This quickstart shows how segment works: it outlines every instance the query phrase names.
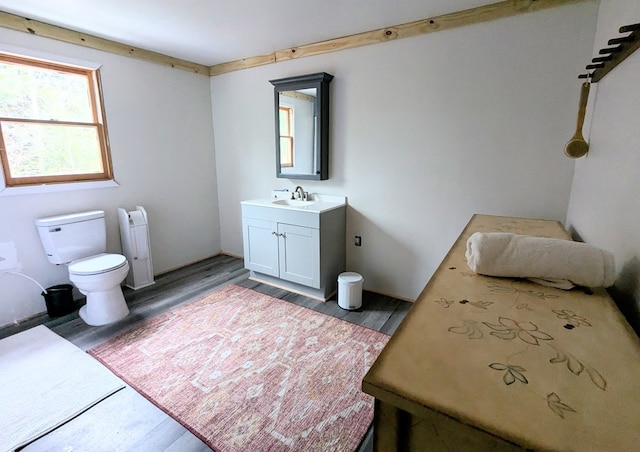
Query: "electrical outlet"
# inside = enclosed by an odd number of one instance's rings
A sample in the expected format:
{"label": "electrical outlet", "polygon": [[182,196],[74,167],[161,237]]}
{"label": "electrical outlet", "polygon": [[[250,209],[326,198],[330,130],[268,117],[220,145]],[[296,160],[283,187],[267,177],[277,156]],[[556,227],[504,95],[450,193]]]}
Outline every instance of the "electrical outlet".
{"label": "electrical outlet", "polygon": [[355,237],[354,244],[356,246],[362,246],[362,240],[361,236],[356,235]]}
{"label": "electrical outlet", "polygon": [[0,272],[5,271],[12,271],[20,267],[17,258],[17,251],[13,242],[0,242]]}

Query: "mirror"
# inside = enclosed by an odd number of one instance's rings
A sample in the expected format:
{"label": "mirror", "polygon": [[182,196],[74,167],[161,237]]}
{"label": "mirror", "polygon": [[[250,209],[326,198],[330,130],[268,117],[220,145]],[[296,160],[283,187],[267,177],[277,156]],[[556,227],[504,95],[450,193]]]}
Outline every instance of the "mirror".
{"label": "mirror", "polygon": [[269,81],[274,85],[275,101],[276,173],[278,178],[324,180],[328,179],[329,104],[329,84],[334,76],[323,72],[308,75],[285,78]]}

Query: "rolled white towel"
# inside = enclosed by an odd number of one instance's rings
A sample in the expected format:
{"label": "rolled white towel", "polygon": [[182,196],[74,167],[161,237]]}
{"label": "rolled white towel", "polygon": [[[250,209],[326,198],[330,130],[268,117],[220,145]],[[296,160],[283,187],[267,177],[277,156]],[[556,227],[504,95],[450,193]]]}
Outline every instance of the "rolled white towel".
{"label": "rolled white towel", "polygon": [[615,282],[615,267],[613,255],[609,252],[584,243],[567,240],[535,237],[505,233],[484,233],[476,232],[468,239],[465,257],[470,268],[476,273],[493,276],[529,278],[536,282],[561,288],[571,288],[566,282],[587,287],[609,287]]}

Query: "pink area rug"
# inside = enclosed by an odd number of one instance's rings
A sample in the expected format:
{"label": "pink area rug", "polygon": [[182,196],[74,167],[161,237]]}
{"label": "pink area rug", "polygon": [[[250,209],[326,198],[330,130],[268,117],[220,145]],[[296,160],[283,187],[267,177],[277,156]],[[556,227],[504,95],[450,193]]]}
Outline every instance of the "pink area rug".
{"label": "pink area rug", "polygon": [[261,451],[272,450],[313,451],[351,451],[357,448],[373,418],[373,398],[360,391],[362,379],[388,340],[389,336],[238,286],[230,286],[152,319],[143,325],[88,351],[134,388],[217,451]]}

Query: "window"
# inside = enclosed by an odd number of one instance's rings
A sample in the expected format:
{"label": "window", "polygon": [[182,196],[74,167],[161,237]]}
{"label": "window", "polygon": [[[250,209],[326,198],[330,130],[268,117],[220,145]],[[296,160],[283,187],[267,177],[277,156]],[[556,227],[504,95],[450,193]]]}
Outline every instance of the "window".
{"label": "window", "polygon": [[280,105],[279,110],[280,144],[280,167],[293,167],[293,109],[294,108]]}
{"label": "window", "polygon": [[109,180],[113,178],[102,104],[98,70],[28,58],[0,52],[0,159],[6,187],[16,187],[40,184]]}

